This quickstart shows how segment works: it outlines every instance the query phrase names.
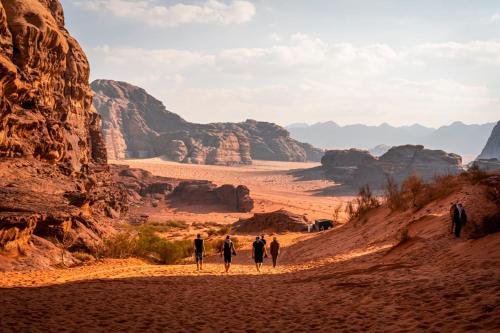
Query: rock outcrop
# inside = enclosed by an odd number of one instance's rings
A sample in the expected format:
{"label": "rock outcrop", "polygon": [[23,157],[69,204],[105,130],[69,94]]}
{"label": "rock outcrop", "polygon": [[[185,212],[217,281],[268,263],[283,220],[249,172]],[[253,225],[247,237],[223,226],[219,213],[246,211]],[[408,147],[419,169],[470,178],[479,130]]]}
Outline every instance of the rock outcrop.
{"label": "rock outcrop", "polygon": [[125,213],[128,207],[120,186],[114,183],[106,164],[106,150],[101,134],[100,115],[92,108],[92,92],[88,83],[89,73],[88,62],[81,48],[64,27],[64,19],[62,7],[57,0],[1,0],[0,6],[0,250],[21,253],[30,248],[35,237],[49,239],[56,243],[64,243],[68,249],[89,251],[96,248],[102,237],[112,224],[106,211],[112,209],[119,215]]}
{"label": "rock outcrop", "polygon": [[477,160],[484,159],[490,159],[494,158],[500,160],[500,120],[493,129],[489,138],[486,144],[481,153],[478,157]]}
{"label": "rock outcrop", "polygon": [[481,170],[484,171],[493,171],[500,170],[500,160],[499,160],[495,158],[490,158],[492,159],[478,159],[474,161],[469,164],[470,167],[476,167]]}
{"label": "rock outcrop", "polygon": [[[416,173],[426,181],[430,180],[436,176],[446,174],[456,174],[462,171],[462,161],[459,155],[447,153],[440,150],[429,150],[420,145],[405,145],[391,148],[379,158],[373,156],[367,151],[354,149],[346,150],[331,150],[326,152],[321,162],[322,164],[321,169],[326,177],[342,185],[356,189],[360,186],[367,184],[376,189],[381,189],[385,181],[387,176],[391,176],[399,183],[412,174]],[[301,171],[301,173],[307,173],[307,171]],[[318,172],[315,168],[314,172]]]}
{"label": "rock outcrop", "polygon": [[92,92],[88,84],[89,72],[89,65],[85,55],[76,40],[71,37],[64,27],[64,19],[61,5],[55,0],[29,0],[17,1],[0,1],[0,108],[1,112],[0,125],[0,157],[30,157],[64,165],[76,171],[89,162],[106,162],[106,155],[100,131],[100,117],[92,108]]}
{"label": "rock outcrop", "polygon": [[126,83],[109,80],[95,80],[91,86],[95,93],[94,105],[103,118],[103,131],[110,159],[141,158],[156,156],[163,156],[170,160],[186,163],[227,165],[240,164],[250,164],[253,159],[285,161],[319,161],[324,151],[291,139],[287,130],[275,124],[250,120],[240,123],[224,123],[202,124],[189,123],[177,115],[167,110],[164,105],[141,88]]}
{"label": "rock outcrop", "polygon": [[195,204],[223,204],[234,210],[241,212],[249,212],[253,209],[254,205],[253,199],[250,196],[250,191],[246,186],[242,185],[235,187],[234,185],[226,184],[218,187],[218,186],[209,181],[199,181],[194,180],[190,181],[182,181],[174,190],[170,198],[180,200],[184,203]]}
{"label": "rock outcrop", "polygon": [[308,220],[302,215],[295,214],[282,209],[276,211],[265,213],[256,213],[253,217],[246,219],[241,219],[233,224],[232,230],[238,233],[259,233],[264,231],[279,232],[285,232],[289,231],[294,232],[308,231]]}

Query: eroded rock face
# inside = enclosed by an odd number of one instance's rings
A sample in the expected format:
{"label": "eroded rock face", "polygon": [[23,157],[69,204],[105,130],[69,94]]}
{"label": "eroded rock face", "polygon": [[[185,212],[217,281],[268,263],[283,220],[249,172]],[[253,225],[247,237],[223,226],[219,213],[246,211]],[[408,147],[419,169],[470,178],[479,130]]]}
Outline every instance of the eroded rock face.
{"label": "eroded rock face", "polygon": [[77,178],[72,174],[68,174],[58,166],[42,161],[14,158],[1,158],[0,163],[0,249],[13,253],[22,252],[29,247],[32,242],[32,235],[44,238],[56,243],[68,241],[68,250],[75,251],[95,252],[101,243],[102,237],[110,232],[114,223],[113,218],[106,213],[110,208],[118,214],[114,218],[124,215],[128,209],[128,204],[124,189],[121,185],[114,182],[107,166],[93,166]]}
{"label": "eroded rock face", "polygon": [[64,19],[62,7],[57,0],[0,0],[0,250],[23,253],[31,246],[35,237],[48,239],[55,243],[71,239],[70,249],[90,251],[95,250],[102,237],[112,225],[112,221],[106,215],[106,210],[113,209],[118,217],[126,211],[128,206],[119,185],[113,182],[106,164],[107,156],[101,133],[100,115],[92,108],[92,92],[88,83],[89,67],[86,57],[78,44],[64,28]]}
{"label": "eroded rock face", "polygon": [[74,170],[79,171],[81,166],[94,161],[105,162],[106,157],[100,131],[100,116],[92,110],[92,92],[88,84],[89,66],[86,58],[78,43],[69,34],[64,27],[64,19],[61,5],[55,0],[0,1],[0,157],[31,157],[65,165]]}
{"label": "eroded rock face", "polygon": [[256,213],[253,217],[246,219],[241,219],[233,224],[232,230],[239,233],[259,233],[264,231],[279,232],[288,232],[286,231],[298,232],[307,231],[308,227],[308,220],[302,215],[295,214],[285,210],[277,210],[277,211],[265,213]]}
{"label": "eroded rock face", "polygon": [[198,180],[181,181],[172,193],[171,198],[175,200],[180,200],[184,203],[195,204],[222,204],[233,210],[241,212],[248,212],[252,210],[254,206],[253,200],[250,196],[250,191],[246,186],[242,185],[237,186],[226,184],[218,187],[218,186],[209,181]]}
{"label": "eroded rock face", "polygon": [[449,153],[439,150],[429,150],[420,145],[406,145],[402,146],[393,147],[379,158],[374,157],[367,151],[354,149],[346,150],[337,150],[327,151],[322,160],[322,169],[327,177],[341,184],[354,187],[358,187],[362,185],[368,184],[376,189],[381,189],[387,176],[392,176],[397,182],[401,182],[411,174],[416,173],[426,181],[430,180],[435,176],[447,174],[456,174],[463,171],[462,165],[462,158],[458,155]]}
{"label": "eroded rock face", "polygon": [[500,120],[493,129],[493,130],[487,142],[480,155],[478,156],[478,160],[482,159],[486,160],[496,158],[494,159],[500,160]]}
{"label": "eroded rock face", "polygon": [[163,156],[170,160],[186,163],[226,165],[241,164],[250,164],[253,159],[288,161],[304,161],[308,160],[319,161],[324,152],[310,145],[292,140],[285,129],[275,124],[250,120],[240,123],[228,123],[196,124],[187,122],[175,114],[166,110],[162,103],[142,89],[126,83],[109,80],[97,80],[92,83],[92,87],[95,92],[94,105],[103,118],[103,130],[109,158],[115,159]]}

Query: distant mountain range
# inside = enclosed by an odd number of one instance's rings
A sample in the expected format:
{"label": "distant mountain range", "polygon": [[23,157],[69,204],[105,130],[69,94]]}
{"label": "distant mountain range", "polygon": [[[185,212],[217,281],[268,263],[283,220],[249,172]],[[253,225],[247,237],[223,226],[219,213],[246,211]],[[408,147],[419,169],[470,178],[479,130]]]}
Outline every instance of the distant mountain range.
{"label": "distant mountain range", "polygon": [[440,127],[436,129],[427,127],[417,124],[397,127],[384,123],[378,126],[371,126],[360,124],[341,126],[332,121],[310,125],[303,123],[297,123],[287,126],[292,138],[300,141],[307,142],[317,147],[328,149],[345,149],[349,148],[372,149],[378,145],[393,146],[408,144],[420,144],[431,149],[438,149],[459,154],[470,160],[480,154],[487,141],[495,123],[475,124],[467,124],[457,121],[449,125]]}

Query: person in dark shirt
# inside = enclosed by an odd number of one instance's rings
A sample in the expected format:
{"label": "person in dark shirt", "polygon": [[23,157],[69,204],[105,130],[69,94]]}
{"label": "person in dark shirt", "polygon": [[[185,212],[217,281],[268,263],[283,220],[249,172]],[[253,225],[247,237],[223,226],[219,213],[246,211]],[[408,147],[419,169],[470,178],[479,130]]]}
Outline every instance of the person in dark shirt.
{"label": "person in dark shirt", "polygon": [[[267,250],[267,242],[265,238],[265,235],[263,234],[261,234],[260,239],[264,244],[264,246]],[[267,255],[267,251],[265,251],[264,258],[265,258],[269,257]]]}
{"label": "person in dark shirt", "polygon": [[225,271],[227,274],[229,270],[232,262],[232,256],[237,254],[236,253],[235,248],[233,243],[230,238],[230,235],[226,235],[226,239],[223,243],[221,250],[221,255],[224,259]]}
{"label": "person in dark shirt", "polygon": [[203,258],[205,255],[205,251],[204,240],[202,239],[200,234],[197,234],[197,238],[194,241],[194,254],[197,266],[197,270],[202,270],[203,268]]}
{"label": "person in dark shirt", "polygon": [[257,236],[256,239],[253,244],[252,257],[254,260],[256,264],[257,271],[260,272],[261,267],[262,269],[264,255],[268,256],[267,255],[267,253],[264,242]]}
{"label": "person in dark shirt", "polygon": [[460,238],[461,231],[462,227],[466,224],[467,220],[467,217],[464,206],[460,203],[457,203],[454,210],[453,219],[455,229],[454,230],[455,236],[456,238]]}
{"label": "person in dark shirt", "polygon": [[279,254],[280,254],[280,245],[276,237],[273,237],[273,241],[270,244],[270,251],[272,258],[273,263],[273,267],[276,267],[277,263],[277,259]]}

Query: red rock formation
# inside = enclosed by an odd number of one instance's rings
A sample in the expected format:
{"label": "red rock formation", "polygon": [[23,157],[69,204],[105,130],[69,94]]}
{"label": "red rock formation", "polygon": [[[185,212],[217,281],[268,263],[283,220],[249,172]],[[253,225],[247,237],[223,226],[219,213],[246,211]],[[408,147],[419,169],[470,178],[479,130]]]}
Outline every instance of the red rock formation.
{"label": "red rock formation", "polygon": [[226,184],[219,187],[211,182],[202,180],[181,181],[172,193],[171,198],[179,200],[185,203],[200,204],[223,204],[234,210],[242,212],[248,212],[252,210],[254,205],[253,199],[250,196],[250,191],[246,186],[240,185],[236,187],[233,185]]}
{"label": "red rock formation", "polygon": [[89,69],[88,62],[78,43],[69,34],[64,27],[64,19],[61,5],[55,0],[17,0],[0,2],[0,100],[0,156],[9,157],[31,157],[65,165],[74,170],[79,171],[81,166],[93,161],[105,162],[102,138],[98,129],[100,125],[99,117],[92,109],[92,92],[88,85]]}
{"label": "red rock formation", "polygon": [[282,209],[273,212],[263,213],[256,213],[253,217],[246,219],[241,219],[237,222],[233,224],[232,230],[239,233],[259,233],[264,231],[283,232],[291,231],[296,232],[307,231],[308,227],[308,221],[304,216],[292,213]]}
{"label": "red rock formation", "polygon": [[92,92],[88,84],[89,66],[85,55],[78,44],[65,29],[62,7],[57,0],[0,0],[0,249],[14,252],[19,251],[23,253],[31,246],[33,237],[38,236],[53,240],[71,239],[71,249],[76,250],[95,250],[103,235],[110,228],[109,209],[113,210],[118,216],[127,211],[127,204],[120,185],[114,183],[105,163],[107,157],[100,130],[100,117],[92,107]]}
{"label": "red rock formation", "polygon": [[250,164],[253,159],[288,161],[304,161],[309,160],[320,161],[323,151],[305,143],[298,142],[290,138],[288,131],[275,124],[250,120],[240,123],[228,123],[196,124],[187,122],[175,114],[166,110],[162,103],[151,96],[144,90],[124,82],[108,80],[97,80],[92,83],[92,87],[95,92],[94,105],[103,118],[103,129],[110,159],[120,159],[130,157],[140,158],[163,155],[170,160],[187,163],[227,165],[236,164]]}

